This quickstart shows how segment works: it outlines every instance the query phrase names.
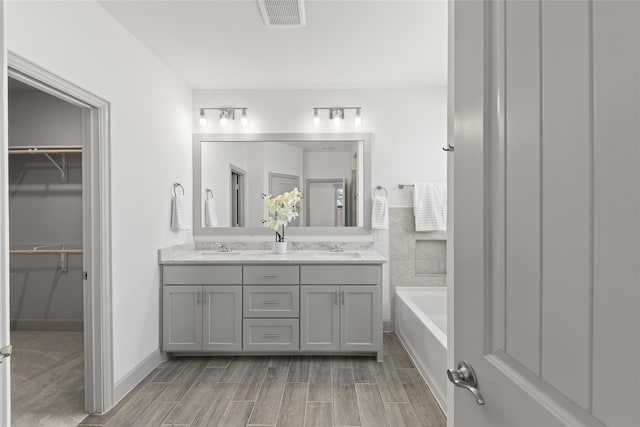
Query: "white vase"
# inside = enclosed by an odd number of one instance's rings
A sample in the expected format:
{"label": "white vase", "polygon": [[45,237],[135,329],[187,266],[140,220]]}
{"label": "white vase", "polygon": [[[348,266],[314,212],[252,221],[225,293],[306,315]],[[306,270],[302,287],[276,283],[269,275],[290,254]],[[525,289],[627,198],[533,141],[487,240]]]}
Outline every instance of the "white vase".
{"label": "white vase", "polygon": [[285,241],[281,242],[275,242],[274,249],[274,253],[279,255],[283,255],[287,253],[287,242]]}

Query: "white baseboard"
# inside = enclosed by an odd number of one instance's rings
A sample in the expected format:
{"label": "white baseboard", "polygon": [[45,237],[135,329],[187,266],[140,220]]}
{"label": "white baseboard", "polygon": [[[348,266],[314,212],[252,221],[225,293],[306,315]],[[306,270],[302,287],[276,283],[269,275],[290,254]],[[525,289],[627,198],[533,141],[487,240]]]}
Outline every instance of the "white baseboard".
{"label": "white baseboard", "polygon": [[114,406],[159,365],[164,360],[163,353],[158,349],[156,349],[134,368],[114,384],[113,393],[113,404]]}
{"label": "white baseboard", "polygon": [[385,333],[389,333],[394,332],[393,324],[391,320],[390,319],[388,320],[383,320],[383,332]]}

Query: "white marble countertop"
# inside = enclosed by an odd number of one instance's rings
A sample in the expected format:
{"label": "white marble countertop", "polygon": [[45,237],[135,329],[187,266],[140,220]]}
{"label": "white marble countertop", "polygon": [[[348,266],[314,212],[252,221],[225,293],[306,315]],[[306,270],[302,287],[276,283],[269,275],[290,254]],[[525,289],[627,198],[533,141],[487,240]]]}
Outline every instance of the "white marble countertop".
{"label": "white marble countertop", "polygon": [[388,261],[375,250],[346,250],[342,252],[331,252],[327,250],[290,250],[286,255],[277,255],[271,250],[241,250],[229,252],[220,252],[213,250],[198,250],[187,248],[169,251],[159,251],[159,264],[382,264]]}

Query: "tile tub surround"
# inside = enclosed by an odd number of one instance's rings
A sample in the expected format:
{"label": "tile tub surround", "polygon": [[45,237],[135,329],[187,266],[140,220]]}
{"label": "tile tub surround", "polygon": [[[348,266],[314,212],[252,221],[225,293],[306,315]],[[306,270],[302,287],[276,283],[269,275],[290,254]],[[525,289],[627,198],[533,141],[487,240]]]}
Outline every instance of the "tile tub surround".
{"label": "tile tub surround", "polygon": [[397,426],[401,425],[446,427],[446,419],[396,336],[384,334],[384,363],[377,363],[370,358],[342,356],[258,356],[175,357],[162,364],[106,414],[86,417],[79,426],[115,426],[119,425],[154,426],[166,425],[219,426],[271,425],[286,426],[346,426],[363,425]]}
{"label": "tile tub surround", "polygon": [[390,253],[389,257],[390,275],[390,302],[392,331],[395,327],[395,287],[431,287],[446,286],[446,232],[416,232],[413,208],[409,207],[390,208],[390,220],[389,237]]}

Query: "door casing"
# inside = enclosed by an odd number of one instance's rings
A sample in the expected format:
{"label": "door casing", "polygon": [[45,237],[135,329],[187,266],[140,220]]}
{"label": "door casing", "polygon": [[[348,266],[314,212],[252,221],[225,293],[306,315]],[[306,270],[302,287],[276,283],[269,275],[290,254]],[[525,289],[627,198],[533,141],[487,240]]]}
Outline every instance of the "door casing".
{"label": "door casing", "polygon": [[[86,274],[83,299],[85,358],[85,411],[89,413],[102,413],[113,407],[113,354],[111,290],[111,240],[110,153],[110,106],[109,102],[9,51],[7,55],[8,76],[86,110],[85,125],[86,136],[83,148],[83,263]],[[1,230],[8,230],[8,205],[5,204],[0,215]],[[0,147],[2,157],[6,163],[7,151],[5,119],[3,143]],[[6,182],[1,188],[2,200],[6,200],[8,193]],[[8,237],[1,242],[3,254],[8,253]],[[9,280],[2,282],[2,295],[8,294]],[[0,302],[8,309],[8,300]],[[6,107],[6,94],[2,100]],[[6,77],[2,83],[6,88]]]}

